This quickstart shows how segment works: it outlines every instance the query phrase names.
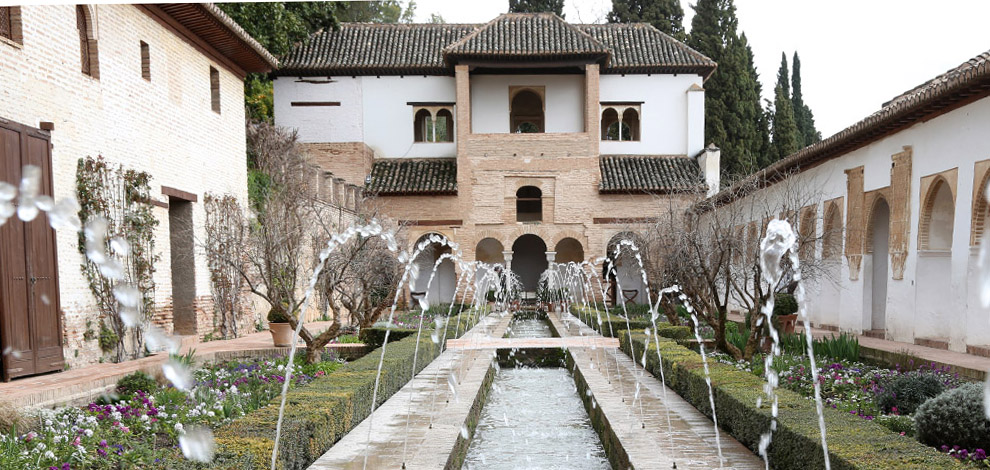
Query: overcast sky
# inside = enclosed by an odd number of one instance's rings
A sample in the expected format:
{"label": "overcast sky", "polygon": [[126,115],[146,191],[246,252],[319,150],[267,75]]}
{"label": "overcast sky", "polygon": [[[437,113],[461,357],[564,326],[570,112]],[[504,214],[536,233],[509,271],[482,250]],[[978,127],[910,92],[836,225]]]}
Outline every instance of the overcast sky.
{"label": "overcast sky", "polygon": [[[790,57],[796,49],[802,61],[802,84],[805,101],[811,106],[819,129],[826,138],[874,112],[887,100],[985,51],[990,50],[990,35],[986,33],[985,19],[990,13],[990,0],[841,0],[820,1],[798,0],[735,0],[740,30],[746,33],[754,52],[765,98],[771,98],[782,51]],[[416,0],[416,20],[426,21],[431,13],[440,13],[447,22],[476,23],[485,22],[507,10],[508,0]],[[611,0],[565,0],[565,17],[569,22],[602,23],[611,6]],[[688,30],[693,12],[687,0],[681,0]]]}

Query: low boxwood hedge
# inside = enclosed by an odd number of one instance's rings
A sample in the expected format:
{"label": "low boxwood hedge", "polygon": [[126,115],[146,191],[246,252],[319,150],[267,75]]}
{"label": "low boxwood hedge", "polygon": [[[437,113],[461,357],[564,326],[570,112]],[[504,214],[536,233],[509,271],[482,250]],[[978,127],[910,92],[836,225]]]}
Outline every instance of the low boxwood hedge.
{"label": "low boxwood hedge", "polygon": [[[631,330],[641,333],[648,328],[652,328],[652,322],[647,319],[631,319],[627,320],[619,316],[600,312],[602,322],[600,327],[598,321],[599,311],[588,307],[572,306],[571,313],[579,318],[584,322],[604,336],[611,337],[617,337],[622,330]],[[678,341],[683,340],[694,339],[694,334],[689,326],[673,326],[666,322],[657,322],[657,332],[660,337],[673,339]]]}
{"label": "low boxwood hedge", "polygon": [[[964,468],[954,458],[923,445],[911,438],[891,432],[877,423],[831,409],[825,409],[828,445],[832,469],[943,469]],[[719,426],[752,450],[756,451],[762,433],[769,429],[771,415],[769,404],[757,408],[756,402],[762,393],[763,379],[725,364],[709,362]],[[788,390],[778,389],[779,413],[777,426],[769,452],[770,463],[775,468],[824,468],[815,402]],[[659,346],[651,339],[646,368],[657,377],[660,366],[656,351],[658,346],[663,357],[663,369],[667,385],[703,413],[711,417],[711,411],[701,356],[669,339],[661,338]],[[637,364],[642,360],[645,334],[633,334],[632,343]],[[622,350],[630,355],[630,337],[624,333],[619,336]]]}
{"label": "low boxwood hedge", "polygon": [[[379,361],[383,357],[379,348],[362,357],[344,365],[328,376],[301,387],[290,390],[287,396],[277,466],[281,470],[305,469],[370,414],[373,389]],[[257,410],[214,431],[217,448],[215,460],[210,465],[198,465],[183,459],[167,463],[166,468],[206,468],[230,470],[270,469],[280,400],[276,398],[271,405]],[[411,379],[417,343],[416,330],[397,341],[393,341],[397,330],[393,330],[384,355],[376,407],[387,400]],[[430,331],[424,330],[418,341],[419,347],[415,370],[419,372],[439,355],[440,347],[432,341]],[[463,318],[451,317],[447,338],[463,335],[468,321],[477,321],[464,313]]]}

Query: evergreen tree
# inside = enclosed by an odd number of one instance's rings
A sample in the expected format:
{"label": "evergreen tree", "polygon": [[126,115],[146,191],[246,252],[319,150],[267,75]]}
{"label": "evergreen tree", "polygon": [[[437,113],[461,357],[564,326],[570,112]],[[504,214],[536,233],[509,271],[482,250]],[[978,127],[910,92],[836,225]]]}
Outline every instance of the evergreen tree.
{"label": "evergreen tree", "polygon": [[509,0],[509,13],[528,13],[549,12],[554,13],[562,18],[564,17],[563,8],[564,4],[564,0]]}
{"label": "evergreen tree", "polygon": [[765,125],[764,111],[760,103],[760,87],[757,72],[753,64],[752,51],[745,36],[737,34],[738,21],[736,17],[733,0],[697,0],[688,45],[717,62],[719,66],[714,75],[705,83],[706,97],[706,113],[705,140],[721,148],[723,181],[730,182],[735,178],[749,173],[756,169],[766,151],[767,131]]}
{"label": "evergreen tree", "polygon": [[821,140],[821,134],[815,127],[813,114],[809,107],[803,102],[801,87],[800,64],[800,60],[796,50],[793,56],[792,66],[793,70],[792,77],[792,101],[795,119],[802,142],[801,143],[802,147],[810,145]]}
{"label": "evergreen tree", "polygon": [[681,41],[687,39],[683,23],[684,12],[678,0],[612,0],[612,11],[606,16],[609,23],[617,23],[645,22]]}
{"label": "evergreen tree", "polygon": [[790,99],[790,79],[786,54],[782,52],[781,64],[777,74],[777,81],[775,87],[777,88],[781,88],[784,96]]}
{"label": "evergreen tree", "polygon": [[798,150],[800,145],[800,135],[797,128],[791,103],[784,90],[781,86],[777,86],[775,90],[775,96],[773,118],[773,148],[771,154],[775,161],[786,157],[792,154]]}

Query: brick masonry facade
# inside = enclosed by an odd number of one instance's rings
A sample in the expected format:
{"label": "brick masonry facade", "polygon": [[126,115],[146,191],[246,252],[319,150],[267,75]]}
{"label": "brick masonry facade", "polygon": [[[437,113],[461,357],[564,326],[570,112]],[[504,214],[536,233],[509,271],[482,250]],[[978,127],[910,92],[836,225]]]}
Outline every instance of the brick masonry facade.
{"label": "brick masonry facade", "polygon": [[[109,161],[152,174],[151,194],[165,204],[170,199],[162,193],[162,185],[198,195],[192,211],[196,242],[195,273],[196,335],[201,337],[213,330],[208,272],[200,243],[203,238],[203,196],[206,192],[231,194],[246,201],[246,173],[242,76],[223,62],[215,52],[209,54],[155,18],[139,5],[88,5],[98,49],[99,79],[81,73],[80,43],[74,5],[21,7],[22,43],[0,42],[0,118],[37,128],[40,122],[52,122],[53,185],[56,199],[74,195],[78,158],[101,155]],[[98,361],[100,353],[97,341],[84,339],[88,323],[98,326],[96,309],[85,278],[81,275],[76,233],[57,233],[60,290],[67,364],[74,366]],[[155,235],[155,249],[161,260],[156,266],[155,323],[172,332],[170,250],[168,209],[155,206],[154,213],[160,223]],[[220,113],[211,110],[210,67],[219,71]],[[150,81],[142,77],[141,41],[148,43],[150,54]]]}

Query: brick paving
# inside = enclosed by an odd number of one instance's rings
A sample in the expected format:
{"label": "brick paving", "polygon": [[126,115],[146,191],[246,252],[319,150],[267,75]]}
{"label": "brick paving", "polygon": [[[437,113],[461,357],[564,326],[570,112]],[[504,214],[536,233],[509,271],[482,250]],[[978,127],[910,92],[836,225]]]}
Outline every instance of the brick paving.
{"label": "brick paving", "polygon": [[[120,378],[136,371],[141,370],[153,376],[160,373],[161,367],[168,359],[168,353],[161,352],[144,358],[118,363],[95,364],[60,372],[23,378],[0,384],[0,396],[2,400],[19,408],[55,407],[63,405],[84,404],[112,389]],[[289,352],[287,347],[275,348],[269,331],[247,334],[240,338],[197,343],[193,338],[184,338],[180,353],[184,354],[195,348],[195,357],[199,363],[228,359],[252,357],[272,357]],[[362,344],[331,345],[345,356],[364,349]],[[305,325],[313,331],[318,331],[329,326],[330,322],[314,322]],[[301,339],[297,344],[304,344]]]}

